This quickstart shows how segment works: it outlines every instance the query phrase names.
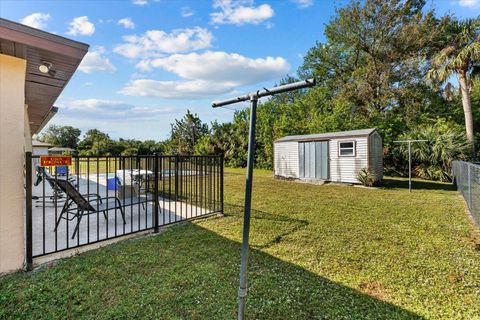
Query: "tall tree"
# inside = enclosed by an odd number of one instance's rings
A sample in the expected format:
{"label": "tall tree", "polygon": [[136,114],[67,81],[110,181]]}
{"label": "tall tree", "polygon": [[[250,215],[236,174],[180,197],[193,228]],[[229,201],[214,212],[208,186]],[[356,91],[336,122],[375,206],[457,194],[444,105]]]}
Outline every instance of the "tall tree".
{"label": "tall tree", "polygon": [[45,142],[47,142],[55,146],[62,147],[67,147],[71,148],[76,149],[78,144],[81,133],[80,129],[70,126],[66,126],[50,125],[43,135],[41,135],[39,139]]}
{"label": "tall tree", "polygon": [[[325,27],[326,43],[319,43],[308,51],[303,64],[299,71],[302,76],[316,76],[320,86],[327,86],[336,98],[340,95],[354,106],[354,111],[358,117],[364,116],[368,119],[391,109],[405,110],[409,108],[421,108],[425,103],[422,95],[417,93],[425,90],[422,80],[428,68],[424,58],[429,56],[438,36],[438,21],[431,11],[422,12],[425,1],[419,0],[367,0],[363,3],[353,1],[347,6],[338,10],[336,17]],[[415,120],[415,114],[408,117]]]}
{"label": "tall tree", "polygon": [[138,154],[143,155],[148,155],[158,153],[163,153],[164,151],[164,146],[161,142],[157,142],[153,140],[144,140],[146,141],[139,142],[138,149]]}
{"label": "tall tree", "polygon": [[444,30],[446,37],[445,47],[435,55],[432,61],[432,67],[427,74],[428,78],[439,81],[442,83],[446,82],[449,77],[456,73],[459,83],[465,120],[465,125],[466,135],[469,142],[474,148],[474,126],[470,95],[472,81],[471,76],[475,68],[479,66],[480,62],[480,18],[472,19],[467,19],[462,21],[453,18],[445,25]]}
{"label": "tall tree", "polygon": [[170,141],[170,146],[173,153],[185,155],[190,155],[195,153],[195,146],[200,139],[205,135],[209,133],[208,126],[201,121],[197,114],[192,114],[188,109],[186,115],[180,120],[176,119],[174,124],[172,124],[172,131]]}
{"label": "tall tree", "polygon": [[210,154],[214,155],[223,154],[226,165],[236,167],[242,167],[246,166],[247,156],[247,150],[248,122],[243,120],[245,119],[239,115],[240,111],[235,114],[234,122],[226,123],[219,123],[215,121],[211,125],[212,129],[210,134],[203,137],[196,146],[196,154]]}
{"label": "tall tree", "polygon": [[80,142],[78,147],[82,154],[90,155],[94,155],[103,156],[117,153],[112,149],[116,146],[114,142],[109,136],[109,135],[97,129],[91,129],[86,132],[82,141]]}

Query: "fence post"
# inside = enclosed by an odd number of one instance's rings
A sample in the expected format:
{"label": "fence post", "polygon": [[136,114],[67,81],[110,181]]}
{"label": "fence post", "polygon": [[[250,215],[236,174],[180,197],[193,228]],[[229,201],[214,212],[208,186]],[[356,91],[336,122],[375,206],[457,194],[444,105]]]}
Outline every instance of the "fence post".
{"label": "fence post", "polygon": [[75,175],[78,177],[80,174],[80,169],[79,156],[77,155],[73,157],[73,158],[75,162]]}
{"label": "fence post", "polygon": [[26,188],[26,241],[26,267],[27,271],[31,271],[33,269],[32,238],[32,152],[26,152],[25,163],[25,168],[26,174],[25,178]]}
{"label": "fence post", "polygon": [[159,202],[158,183],[159,175],[158,164],[159,156],[158,158],[158,153],[155,153],[154,164],[154,189],[155,187],[154,196],[154,232],[157,233],[159,232]]}
{"label": "fence post", "polygon": [[468,206],[471,212],[472,208],[472,199],[471,182],[471,166],[468,162],[467,164],[467,168],[468,168],[467,172],[468,176]]}
{"label": "fence post", "polygon": [[225,154],[221,153],[220,158],[220,199],[221,213],[223,216],[224,212],[224,155]]}
{"label": "fence post", "polygon": [[[178,199],[178,191],[179,185],[178,176],[178,172],[179,156],[177,153],[175,156],[175,194],[174,198],[176,202]],[[176,204],[175,205],[176,207]]]}

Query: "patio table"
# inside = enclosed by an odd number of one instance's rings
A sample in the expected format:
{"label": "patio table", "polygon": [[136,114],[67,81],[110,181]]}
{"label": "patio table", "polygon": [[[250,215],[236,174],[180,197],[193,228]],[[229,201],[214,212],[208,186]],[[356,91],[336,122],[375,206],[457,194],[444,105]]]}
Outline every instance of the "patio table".
{"label": "patio table", "polygon": [[117,190],[117,196],[123,199],[129,198],[133,196],[139,196],[139,187],[143,180],[153,176],[153,172],[149,170],[143,169],[125,169],[123,170],[116,170],[116,176],[120,182],[120,186]]}

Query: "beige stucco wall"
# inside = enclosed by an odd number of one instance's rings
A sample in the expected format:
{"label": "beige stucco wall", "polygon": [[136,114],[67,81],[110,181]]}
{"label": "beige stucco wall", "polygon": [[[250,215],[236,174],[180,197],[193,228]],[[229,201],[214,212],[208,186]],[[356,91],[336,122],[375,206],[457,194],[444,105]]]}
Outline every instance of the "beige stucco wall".
{"label": "beige stucco wall", "polygon": [[25,253],[24,244],[24,163],[25,136],[31,134],[25,131],[25,121],[28,125],[25,110],[25,95],[24,91],[25,85],[26,60],[0,54],[0,274],[17,270],[23,267]]}
{"label": "beige stucco wall", "polygon": [[30,123],[28,113],[28,105],[25,105],[24,108],[24,151],[27,152],[25,151],[33,152],[32,139],[32,135],[30,129]]}

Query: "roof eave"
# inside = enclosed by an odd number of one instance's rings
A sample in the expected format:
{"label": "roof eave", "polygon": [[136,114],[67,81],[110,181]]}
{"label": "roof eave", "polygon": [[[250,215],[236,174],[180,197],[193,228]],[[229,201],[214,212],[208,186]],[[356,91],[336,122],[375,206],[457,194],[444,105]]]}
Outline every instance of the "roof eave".
{"label": "roof eave", "polygon": [[[66,51],[60,51],[61,54],[82,59],[81,58],[88,52],[89,45],[88,44],[73,40],[67,38],[34,28],[12,21],[0,17],[0,38],[25,44],[34,47],[50,51],[52,47],[65,50]],[[80,55],[82,51],[84,55]]]}
{"label": "roof eave", "polygon": [[52,106],[49,111],[40,124],[35,132],[32,132],[32,134],[36,134],[40,132],[53,117],[54,116],[55,116],[58,111],[58,107]]}
{"label": "roof eave", "polygon": [[[361,137],[367,137],[376,132],[377,132],[377,128],[370,128],[366,129],[359,130],[341,131],[337,132],[321,133],[326,136],[318,137],[314,137],[319,134],[304,135],[292,136],[287,136],[274,140],[274,143],[281,142],[288,142],[297,141],[301,142],[310,141],[316,141],[336,139],[350,138]],[[344,133],[348,132],[352,132],[352,135],[339,136],[333,134]],[[359,133],[359,131],[367,131],[364,133]]]}
{"label": "roof eave", "polygon": [[[69,39],[8,20],[0,18],[0,41],[10,42],[22,49],[20,50],[9,50],[5,53],[0,49],[0,53],[10,55],[27,60],[27,78],[25,86],[25,94],[26,102],[29,106],[30,124],[32,134],[38,133],[47,123],[51,119],[58,109],[53,105],[68,84],[81,62],[83,58],[88,51],[89,45],[84,43]],[[63,72],[65,76],[60,80],[62,83],[53,85],[49,88],[55,88],[52,93],[47,95],[49,101],[36,103],[41,99],[36,99],[38,88],[40,85],[51,86],[49,82],[50,78],[45,78],[45,82],[38,82],[39,76],[30,72],[32,65],[36,66],[43,62],[38,60],[38,54],[29,55],[31,50],[36,50],[45,52],[51,55],[53,59],[57,58],[62,61],[69,60],[70,62],[69,70]],[[29,75],[36,78],[28,80]],[[37,87],[30,90],[31,85]],[[46,96],[42,94],[42,99]],[[34,117],[30,112],[34,112]]]}

